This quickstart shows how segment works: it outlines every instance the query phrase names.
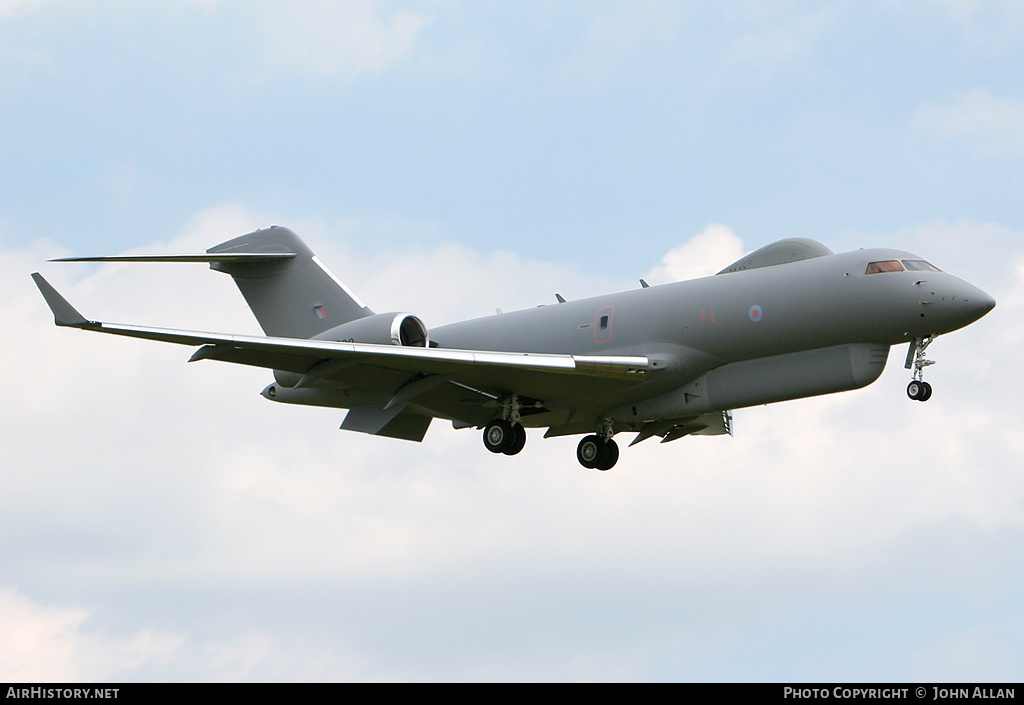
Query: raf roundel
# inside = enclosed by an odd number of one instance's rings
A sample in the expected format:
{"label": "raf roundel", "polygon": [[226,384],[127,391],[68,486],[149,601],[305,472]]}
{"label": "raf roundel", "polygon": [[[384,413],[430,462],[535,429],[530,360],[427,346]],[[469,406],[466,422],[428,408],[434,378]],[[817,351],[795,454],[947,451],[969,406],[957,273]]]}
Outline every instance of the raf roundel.
{"label": "raf roundel", "polygon": [[763,315],[763,311],[759,305],[754,305],[749,311],[749,316],[752,321],[757,322],[761,322]]}

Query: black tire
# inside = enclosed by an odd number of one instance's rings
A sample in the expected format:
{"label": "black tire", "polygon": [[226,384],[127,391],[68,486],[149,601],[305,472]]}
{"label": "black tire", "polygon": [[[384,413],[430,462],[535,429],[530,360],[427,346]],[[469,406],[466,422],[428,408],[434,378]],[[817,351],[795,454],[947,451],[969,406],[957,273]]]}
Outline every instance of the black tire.
{"label": "black tire", "polygon": [[512,432],[514,437],[512,443],[505,449],[502,452],[507,455],[512,456],[518,454],[525,447],[527,436],[525,429],[521,424],[516,423],[511,425]]}
{"label": "black tire", "polygon": [[597,435],[590,435],[584,437],[580,442],[577,449],[577,460],[584,468],[595,469],[600,463],[604,461],[607,455],[606,443],[605,445]]}
{"label": "black tire", "polygon": [[608,439],[602,442],[605,447],[605,458],[601,463],[595,466],[597,470],[605,471],[609,470],[616,464],[619,457],[619,449],[617,443],[612,439]]}
{"label": "black tire", "polygon": [[908,384],[907,390],[907,394],[910,399],[916,401],[921,400],[925,388],[923,383],[915,380]]}
{"label": "black tire", "polygon": [[502,418],[490,421],[484,428],[483,433],[483,441],[486,448],[493,453],[505,453],[507,449],[511,447],[515,441],[516,435],[510,423]]}
{"label": "black tire", "polygon": [[919,401],[924,402],[928,401],[932,395],[932,386],[926,382],[922,382],[922,393],[919,398]]}

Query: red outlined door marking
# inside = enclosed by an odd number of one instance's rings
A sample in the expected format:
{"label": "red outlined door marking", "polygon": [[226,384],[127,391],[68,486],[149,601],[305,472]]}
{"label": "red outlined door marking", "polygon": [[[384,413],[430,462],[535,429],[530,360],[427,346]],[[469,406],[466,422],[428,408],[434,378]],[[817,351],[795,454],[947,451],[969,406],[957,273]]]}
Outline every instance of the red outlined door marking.
{"label": "red outlined door marking", "polygon": [[595,317],[594,332],[594,338],[596,343],[600,343],[609,342],[612,338],[612,324],[615,308],[614,306],[607,306],[599,309]]}

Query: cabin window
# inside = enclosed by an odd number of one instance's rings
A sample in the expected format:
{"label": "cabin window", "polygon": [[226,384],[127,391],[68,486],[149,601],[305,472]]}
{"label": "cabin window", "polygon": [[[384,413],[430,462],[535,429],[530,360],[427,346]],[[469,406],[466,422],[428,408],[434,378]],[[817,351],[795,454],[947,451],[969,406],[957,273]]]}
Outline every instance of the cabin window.
{"label": "cabin window", "polygon": [[865,274],[869,275],[873,274],[889,272],[899,272],[904,271],[904,268],[900,261],[895,260],[872,262],[868,264]]}
{"label": "cabin window", "polygon": [[599,326],[601,330],[607,330],[609,321],[609,316],[603,314],[600,318]]}
{"label": "cabin window", "polygon": [[908,271],[926,271],[941,272],[938,268],[931,264],[923,260],[903,260],[902,263]]}

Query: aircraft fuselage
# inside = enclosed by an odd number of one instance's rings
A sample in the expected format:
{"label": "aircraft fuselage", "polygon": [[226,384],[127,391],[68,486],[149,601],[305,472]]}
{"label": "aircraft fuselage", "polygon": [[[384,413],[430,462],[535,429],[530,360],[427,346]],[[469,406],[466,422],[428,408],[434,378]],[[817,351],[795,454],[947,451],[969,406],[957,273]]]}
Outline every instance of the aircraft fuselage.
{"label": "aircraft fuselage", "polygon": [[[645,383],[591,402],[615,406],[649,399],[689,383],[718,368],[752,363],[747,374],[733,372],[729,387],[772,387],[745,396],[734,391],[713,402],[669,410],[662,405],[649,416],[662,419],[666,413],[701,413],[863,387],[879,377],[890,346],[953,331],[974,322],[995,305],[992,298],[974,286],[946,272],[926,270],[866,273],[870,262],[923,262],[913,253],[889,249],[870,249],[826,256],[544,306],[433,328],[430,337],[444,348],[620,355],[643,354],[652,359],[652,369]],[[558,407],[559,400],[545,400],[549,408]],[[800,376],[811,380],[801,385]]]}

